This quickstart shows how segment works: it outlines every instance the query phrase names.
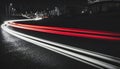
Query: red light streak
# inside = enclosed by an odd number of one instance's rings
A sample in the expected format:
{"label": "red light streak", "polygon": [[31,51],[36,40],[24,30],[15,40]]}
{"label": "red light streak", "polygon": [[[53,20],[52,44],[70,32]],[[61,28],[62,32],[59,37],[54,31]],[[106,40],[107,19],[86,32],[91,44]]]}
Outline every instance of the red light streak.
{"label": "red light streak", "polygon": [[40,26],[32,25],[24,24],[20,24],[14,23],[14,25],[24,26],[27,27],[31,27],[35,28],[44,29],[56,30],[69,32],[82,33],[91,34],[102,35],[115,36],[120,36],[120,33],[116,33],[108,32],[98,31],[92,30],[82,29],[68,28],[59,27],[45,26]]}
{"label": "red light streak", "polygon": [[[21,29],[32,30],[32,31],[38,31],[38,32],[51,33],[51,34],[66,35],[66,36],[73,36],[73,37],[84,37],[84,38],[104,39],[104,40],[120,40],[120,38],[117,38],[117,37],[110,37],[110,36],[101,36],[101,35],[95,35],[95,34],[94,35],[93,34],[85,34],[85,33],[75,33],[75,32],[70,32],[70,31],[59,31],[59,30],[56,30],[57,28],[55,29],[53,26],[54,29],[48,29],[49,27],[45,27],[45,26],[33,26],[33,25],[24,25],[24,24],[8,24],[13,27],[12,27],[21,28]],[[38,28],[38,27],[45,27],[45,28]],[[69,30],[68,27],[67,30]],[[55,30],[54,30],[55,29]]]}

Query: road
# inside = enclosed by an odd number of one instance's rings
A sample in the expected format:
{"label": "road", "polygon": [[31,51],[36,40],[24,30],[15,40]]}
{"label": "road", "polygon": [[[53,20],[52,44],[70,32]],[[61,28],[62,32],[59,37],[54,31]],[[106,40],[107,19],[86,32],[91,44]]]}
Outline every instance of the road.
{"label": "road", "polygon": [[[31,68],[32,69],[40,69],[38,68],[47,69],[81,69],[79,68],[88,69],[107,69],[118,69],[120,68],[119,64],[120,64],[120,57],[117,53],[119,52],[118,46],[120,41],[120,34],[118,33],[102,31],[93,30],[85,29],[72,28],[53,26],[33,25],[26,23],[19,22],[23,20],[12,20],[8,21],[7,21],[3,24],[1,26],[2,29],[1,32],[2,37],[1,37],[3,45],[2,46],[1,51],[3,52],[1,57],[5,57],[7,58],[2,58],[2,63],[5,63],[2,65],[6,65],[7,62],[8,64],[8,68],[10,67],[14,68],[25,69]],[[25,19],[22,21],[26,21]]]}

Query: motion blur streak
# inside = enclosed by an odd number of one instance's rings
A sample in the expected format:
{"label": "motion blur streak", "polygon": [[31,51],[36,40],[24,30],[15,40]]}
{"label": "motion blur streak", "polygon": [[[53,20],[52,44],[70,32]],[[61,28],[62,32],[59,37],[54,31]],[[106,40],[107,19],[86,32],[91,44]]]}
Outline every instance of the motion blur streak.
{"label": "motion blur streak", "polygon": [[14,24],[10,24],[8,25],[14,27],[18,28],[30,30],[35,31],[48,33],[62,35],[71,36],[78,37],[91,38],[98,39],[111,40],[116,40],[120,41],[120,38],[114,37],[110,36],[112,37],[108,36],[102,36],[98,35],[86,34],[76,33],[64,31],[54,30],[44,29],[34,28],[30,26],[25,26],[21,25],[21,26]]}
{"label": "motion blur streak", "polygon": [[[2,27],[3,31],[4,30],[10,34],[15,36],[26,41],[34,44],[39,46],[50,50],[55,52],[66,56],[74,59],[88,64],[101,69],[107,68],[108,69],[116,69],[120,68],[116,66],[102,61],[94,59],[95,58],[91,58],[77,53],[63,49],[56,47],[55,46],[50,44],[46,42],[46,43],[41,42],[43,41],[38,41],[33,38],[36,38],[42,40],[42,39],[28,35],[22,33],[12,30],[11,30],[8,28],[3,24]],[[26,37],[27,36],[29,37]]]}
{"label": "motion blur streak", "polygon": [[12,22],[23,21],[33,21],[38,20],[42,20],[42,18],[37,18],[39,19],[34,18],[36,19],[25,19],[13,20],[9,20],[4,22]]}
{"label": "motion blur streak", "polygon": [[[34,38],[34,39],[39,41],[46,42],[53,45],[63,48],[67,49],[78,52],[86,54],[97,57],[103,59],[115,62],[120,63],[120,58],[115,57],[108,55],[103,54],[90,51],[79,48],[77,48],[70,46],[62,44],[55,42],[50,41],[43,39]],[[31,37],[23,35],[26,37],[31,38]],[[33,38],[32,38],[32,39],[33,39]]]}
{"label": "motion blur streak", "polygon": [[81,29],[69,28],[58,27],[46,26],[39,26],[26,24],[14,23],[10,23],[13,24],[21,26],[31,27],[35,28],[39,28],[42,29],[40,28],[47,29],[51,29],[52,30],[53,29],[54,30],[67,31],[79,33],[83,33],[96,34],[103,35],[116,36],[120,36],[120,33],[115,33],[109,32],[97,31],[85,29]]}

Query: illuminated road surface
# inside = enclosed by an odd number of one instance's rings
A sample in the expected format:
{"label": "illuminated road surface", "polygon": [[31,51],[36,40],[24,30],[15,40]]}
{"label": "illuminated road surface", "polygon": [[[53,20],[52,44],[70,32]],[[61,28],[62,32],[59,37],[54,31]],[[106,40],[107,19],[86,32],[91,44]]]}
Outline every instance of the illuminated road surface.
{"label": "illuminated road surface", "polygon": [[[38,26],[23,24],[15,23],[16,21],[20,21],[19,20],[15,20],[15,21],[14,23],[14,20],[10,21],[7,21],[1,26],[3,30],[12,35],[16,37],[31,43],[38,46],[52,51],[65,56],[70,58],[81,63],[81,62],[92,66],[93,67],[100,69],[105,69],[103,68],[112,69],[119,69],[120,67],[118,66],[120,63],[120,58],[108,55],[107,55],[100,53],[83,49],[73,46],[59,43],[55,42],[40,38],[33,36],[23,33],[19,32],[9,28],[10,27],[20,28],[24,30],[24,29],[34,31],[47,33],[52,34],[62,35],[67,36],[87,38],[98,39],[103,40],[116,41],[120,41],[120,37],[119,39],[120,34],[119,33],[105,32],[100,31],[86,30],[80,29],[64,28],[56,27],[42,26]],[[21,21],[22,21],[21,19],[20,22]]]}

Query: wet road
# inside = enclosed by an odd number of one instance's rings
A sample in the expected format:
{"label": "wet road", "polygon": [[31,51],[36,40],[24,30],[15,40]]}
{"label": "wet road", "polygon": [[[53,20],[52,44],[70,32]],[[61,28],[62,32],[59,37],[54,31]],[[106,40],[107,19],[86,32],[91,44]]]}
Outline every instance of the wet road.
{"label": "wet road", "polygon": [[14,69],[72,69],[77,68],[75,69],[80,68],[88,68],[86,69],[90,68],[91,69],[95,67],[93,67],[88,65],[74,60],[59,54],[53,52],[43,48],[39,47],[35,45],[22,40],[18,38],[13,36],[2,30],[1,32],[2,38],[2,44],[0,48],[1,49],[0,52],[1,50],[0,56],[1,54],[0,58],[1,68],[6,69],[6,68],[11,69],[11,68]]}
{"label": "wet road", "polygon": [[[0,49],[1,53],[1,64],[4,68],[23,69],[57,69],[81,69],[79,68],[86,69],[95,69],[95,67],[73,59],[62,55],[39,46],[25,41],[14,36],[3,30],[1,30],[1,36],[2,44]],[[85,49],[96,52],[100,52],[104,54],[108,54],[112,56],[120,57],[118,54],[120,52],[119,45],[119,41],[109,41],[103,40],[89,39],[81,38],[66,36],[52,34],[44,33],[33,31],[26,30],[14,28],[9,27],[9,29],[15,30],[22,33],[37,37],[51,41],[61,43],[67,45],[68,45],[79,48]],[[111,63],[113,64],[115,63],[104,59],[101,59],[104,61],[111,64]],[[115,60],[115,62],[118,67],[119,63],[119,60],[118,60],[117,64]],[[83,52],[82,56],[84,54]],[[79,57],[77,56],[76,56],[77,58]],[[58,50],[57,48],[56,50]],[[97,58],[99,58],[98,56]],[[117,69],[116,67],[115,69]],[[108,66],[109,68],[109,65]]]}
{"label": "wet road", "polygon": [[0,60],[1,68],[6,69],[6,68],[8,69],[12,69],[10,68],[15,69],[66,69],[81,68],[81,67],[84,68],[94,68],[90,66],[79,62],[69,58],[53,52],[43,48],[37,46],[33,44],[27,42],[23,40],[11,35],[5,31],[4,30],[0,30],[1,39],[0,56]]}

